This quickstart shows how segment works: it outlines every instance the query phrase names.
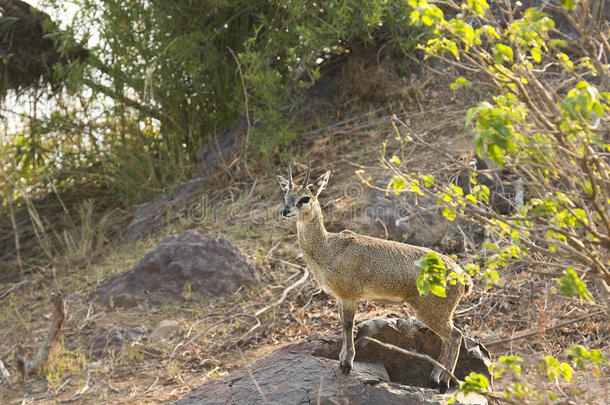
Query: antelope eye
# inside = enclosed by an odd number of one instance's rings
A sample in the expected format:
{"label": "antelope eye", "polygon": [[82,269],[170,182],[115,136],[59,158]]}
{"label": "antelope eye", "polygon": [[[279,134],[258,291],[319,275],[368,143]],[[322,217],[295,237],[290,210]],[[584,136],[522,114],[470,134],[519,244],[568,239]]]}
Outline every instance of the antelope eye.
{"label": "antelope eye", "polygon": [[299,209],[303,204],[307,204],[310,200],[310,197],[303,197],[296,204]]}

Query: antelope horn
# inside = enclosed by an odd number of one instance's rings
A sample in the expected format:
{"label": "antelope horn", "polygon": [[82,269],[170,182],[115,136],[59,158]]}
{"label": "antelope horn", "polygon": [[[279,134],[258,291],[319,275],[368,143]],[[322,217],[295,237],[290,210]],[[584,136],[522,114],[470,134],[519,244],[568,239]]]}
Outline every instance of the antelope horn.
{"label": "antelope horn", "polygon": [[293,185],[293,180],[291,167],[290,163],[288,164],[289,168],[289,188],[292,189],[294,184]]}
{"label": "antelope horn", "polygon": [[308,184],[310,174],[311,164],[309,158],[308,160],[307,169],[303,180],[302,187],[306,188]]}

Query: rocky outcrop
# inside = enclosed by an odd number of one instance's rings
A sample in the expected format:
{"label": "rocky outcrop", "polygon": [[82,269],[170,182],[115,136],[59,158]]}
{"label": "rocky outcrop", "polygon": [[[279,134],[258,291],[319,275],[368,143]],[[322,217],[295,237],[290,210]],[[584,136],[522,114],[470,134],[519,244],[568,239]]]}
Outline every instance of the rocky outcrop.
{"label": "rocky outcrop", "polygon": [[206,184],[210,178],[215,179],[215,175],[222,167],[222,162],[231,161],[233,156],[240,152],[236,146],[240,139],[245,136],[247,129],[247,123],[245,117],[240,117],[234,121],[231,127],[209,142],[201,151],[198,157],[198,165],[195,173],[188,182],[178,187],[171,192],[138,206],[132,220],[122,236],[122,242],[127,243],[138,239],[157,229],[161,228],[176,220],[176,216],[168,218],[168,212],[179,212],[188,211],[189,206],[194,205],[204,190]]}
{"label": "rocky outcrop", "polygon": [[[317,337],[312,339],[285,346],[222,379],[210,381],[198,387],[176,403],[180,405],[249,404],[269,403],[278,404],[446,404],[452,393],[441,394],[435,389],[427,388],[428,378],[433,366],[424,361],[383,349],[371,342],[361,342],[357,344],[355,365],[349,376],[343,375],[339,368],[338,355],[341,345],[340,337],[328,338]],[[366,336],[435,357],[440,349],[440,339],[414,318],[400,319],[378,318],[359,324],[357,339]],[[482,346],[471,339],[465,339],[455,374],[462,377],[474,371],[488,375],[489,354]],[[456,404],[487,404],[485,398],[472,394],[465,398],[459,396]]]}
{"label": "rocky outcrop", "polygon": [[169,301],[180,302],[186,299],[198,300],[211,296],[224,296],[232,293],[242,286],[252,285],[256,280],[254,267],[244,253],[230,239],[220,238],[203,238],[195,230],[189,230],[177,235],[173,235],[163,240],[155,250],[146,254],[135,268],[113,277],[95,291],[92,298],[98,303],[112,307],[133,307],[141,304],[158,305]]}
{"label": "rocky outcrop", "polygon": [[424,201],[423,197],[416,202],[404,196],[387,195],[383,192],[373,190],[365,208],[365,213],[371,222],[383,229],[389,239],[418,246],[428,247],[446,254],[455,254],[463,252],[465,247],[464,237],[458,229],[458,225],[467,230],[470,235],[477,239],[482,239],[483,229],[461,221],[450,222],[437,210],[435,201]]}

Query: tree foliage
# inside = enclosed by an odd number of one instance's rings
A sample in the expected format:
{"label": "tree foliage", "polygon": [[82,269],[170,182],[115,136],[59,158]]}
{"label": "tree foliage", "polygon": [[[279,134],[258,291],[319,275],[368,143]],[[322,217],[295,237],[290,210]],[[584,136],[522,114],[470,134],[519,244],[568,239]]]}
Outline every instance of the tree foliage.
{"label": "tree foliage", "polygon": [[[408,172],[390,158],[384,163],[401,173],[392,185],[411,184],[410,190],[436,197],[446,218],[453,221],[458,214],[482,223],[497,241],[489,246],[498,251],[483,263],[483,269],[497,268],[511,258],[522,258],[532,254],[543,254],[552,266],[562,268],[566,274],[557,280],[560,291],[570,296],[591,299],[582,278],[610,283],[610,172],[608,126],[610,66],[609,25],[603,17],[593,18],[596,3],[580,2],[551,9],[570,23],[571,31],[560,32],[551,16],[537,8],[511,9],[509,2],[498,2],[493,14],[486,1],[443,2],[443,7],[451,9],[450,18],[433,1],[413,0],[412,24],[431,26],[435,35],[423,46],[428,55],[439,58],[462,69],[482,75],[497,90],[493,98],[469,109],[465,119],[466,126],[472,128],[474,148],[480,156],[486,156],[517,179],[513,187],[521,189],[525,196],[523,204],[513,201],[512,213],[501,215],[490,206],[488,188],[479,181],[478,173],[472,167],[461,165],[470,175],[466,189],[453,184],[447,186]],[[459,78],[452,87],[455,91],[471,82],[465,78]],[[575,52],[574,43],[586,44]]]}
{"label": "tree foliage", "polygon": [[[485,228],[490,242],[485,244],[486,258],[476,255],[467,270],[487,276],[488,280],[513,259],[543,258],[546,266],[537,271],[554,273],[557,267],[564,273],[556,279],[558,291],[567,296],[592,301],[586,281],[595,280],[601,297],[609,308],[608,285],[610,281],[610,145],[608,136],[610,104],[610,24],[604,16],[602,2],[560,1],[561,5],[543,3],[552,15],[538,8],[520,8],[520,3],[505,1],[493,2],[493,12],[486,0],[442,1],[410,0],[412,24],[430,27],[434,33],[423,47],[429,57],[435,57],[469,74],[456,80],[450,87],[454,92],[465,91],[476,80],[483,80],[494,88],[493,96],[468,110],[464,124],[473,131],[473,146],[479,156],[491,159],[497,167],[488,171],[510,173],[514,195],[507,213],[498,213],[491,202],[493,197],[480,172],[456,159],[452,162],[466,174],[466,184],[443,183],[432,176],[408,171],[403,149],[413,142],[430,146],[404,122],[393,117],[400,150],[393,153],[391,158],[383,157],[381,162],[394,174],[387,190],[398,194],[405,192],[437,201],[440,212],[451,222],[460,217],[475,221]],[[510,403],[544,403],[562,398],[577,398],[578,393],[562,391],[560,384],[569,384],[575,373],[572,366],[552,356],[543,356],[537,373],[545,376],[558,387],[556,392],[539,392],[533,379],[522,373],[522,359],[517,356],[501,356],[491,370],[493,379],[506,378],[503,397],[497,397],[485,376],[473,372],[460,386],[462,393],[475,392]],[[444,294],[446,272],[427,256],[418,262],[422,269],[417,285],[421,293]],[[598,351],[575,345],[567,353],[580,371],[588,364],[599,368],[607,359]],[[559,17],[564,23],[559,30],[555,20]]]}
{"label": "tree foliage", "polygon": [[48,85],[55,89],[59,87],[57,77],[53,74],[54,66],[71,63],[70,61],[87,57],[87,50],[71,40],[59,49],[51,36],[47,35],[47,32],[60,32],[60,30],[47,14],[31,7],[28,3],[18,0],[0,0],[0,58],[2,62],[0,66],[0,102],[6,96],[9,89],[18,92],[23,89]]}
{"label": "tree foliage", "polygon": [[[123,209],[147,200],[187,179],[191,173],[201,147],[227,128],[236,117],[247,113],[250,124],[242,146],[256,159],[268,165],[297,138],[284,117],[300,102],[302,93],[315,82],[328,62],[352,51],[363,44],[382,43],[403,50],[412,49],[418,41],[408,23],[410,9],[398,0],[387,1],[347,2],[334,0],[310,2],[263,0],[249,1],[206,0],[202,1],[114,1],[81,0],[71,3],[75,11],[73,18],[36,25],[45,32],[37,32],[63,63],[49,62],[44,75],[63,87],[41,85],[8,97],[2,111],[8,131],[1,141],[0,162],[3,167],[3,180],[11,186],[0,192],[0,200],[4,206],[11,200],[24,214],[24,193],[33,202],[47,198],[54,200],[59,211],[77,212],[86,199],[100,200],[94,204],[101,209],[112,207]],[[70,15],[65,9],[67,1],[43,0],[44,9],[53,17]],[[87,47],[87,51],[79,58],[70,57],[76,43]]]}
{"label": "tree foliage", "polygon": [[[405,35],[413,29],[408,26],[409,9],[398,1],[351,2],[325,1],[315,3],[264,1],[221,1],[215,0],[158,2],[142,0],[128,2],[85,0],[77,2],[78,8],[73,20],[60,30],[56,25],[47,24],[44,39],[55,41],[55,49],[66,55],[71,51],[75,39],[88,46],[87,59],[79,58],[68,64],[54,64],[52,75],[66,85],[66,92],[51,94],[61,100],[59,108],[48,107],[57,100],[48,101],[43,109],[26,113],[22,134],[12,138],[16,160],[20,162],[24,144],[34,157],[23,160],[23,166],[33,167],[42,162],[56,146],[43,137],[48,134],[61,141],[65,133],[79,132],[84,125],[90,128],[90,141],[79,146],[97,153],[100,148],[107,152],[131,146],[129,153],[167,155],[168,159],[193,161],[201,145],[223,130],[240,114],[251,115],[254,142],[267,157],[270,147],[285,146],[294,139],[281,116],[298,98],[299,91],[311,85],[319,75],[325,61],[348,52],[362,42],[389,41],[395,46],[414,46],[415,40]],[[97,119],[93,121],[88,113],[81,114],[79,101],[93,103]],[[61,9],[64,2],[45,0],[46,7]],[[30,95],[40,104],[40,96],[44,91]]]}

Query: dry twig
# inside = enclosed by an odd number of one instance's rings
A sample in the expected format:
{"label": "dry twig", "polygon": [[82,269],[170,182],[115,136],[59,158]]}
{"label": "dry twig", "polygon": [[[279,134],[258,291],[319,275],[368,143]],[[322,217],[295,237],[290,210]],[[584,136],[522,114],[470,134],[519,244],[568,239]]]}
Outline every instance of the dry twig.
{"label": "dry twig", "polygon": [[255,316],[258,316],[270,309],[277,306],[283,302],[286,298],[288,293],[295,288],[304,283],[308,279],[309,275],[309,271],[308,267],[304,267],[303,270],[304,273],[302,277],[284,290],[280,298],[274,303],[266,306],[255,313]]}
{"label": "dry twig", "polygon": [[47,360],[52,346],[56,341],[63,323],[67,315],[67,306],[61,293],[53,292],[51,295],[51,301],[53,305],[53,313],[51,325],[47,337],[31,362],[22,357],[17,358],[17,368],[21,374],[24,381],[28,375],[35,371],[38,372],[43,366]]}
{"label": "dry twig", "polygon": [[577,318],[557,323],[557,324],[547,328],[535,330],[535,331],[524,333],[519,335],[484,343],[485,346],[487,347],[526,338],[539,334],[545,333],[547,331],[552,330],[575,323],[593,317],[605,314],[607,312],[603,310],[584,315]]}

